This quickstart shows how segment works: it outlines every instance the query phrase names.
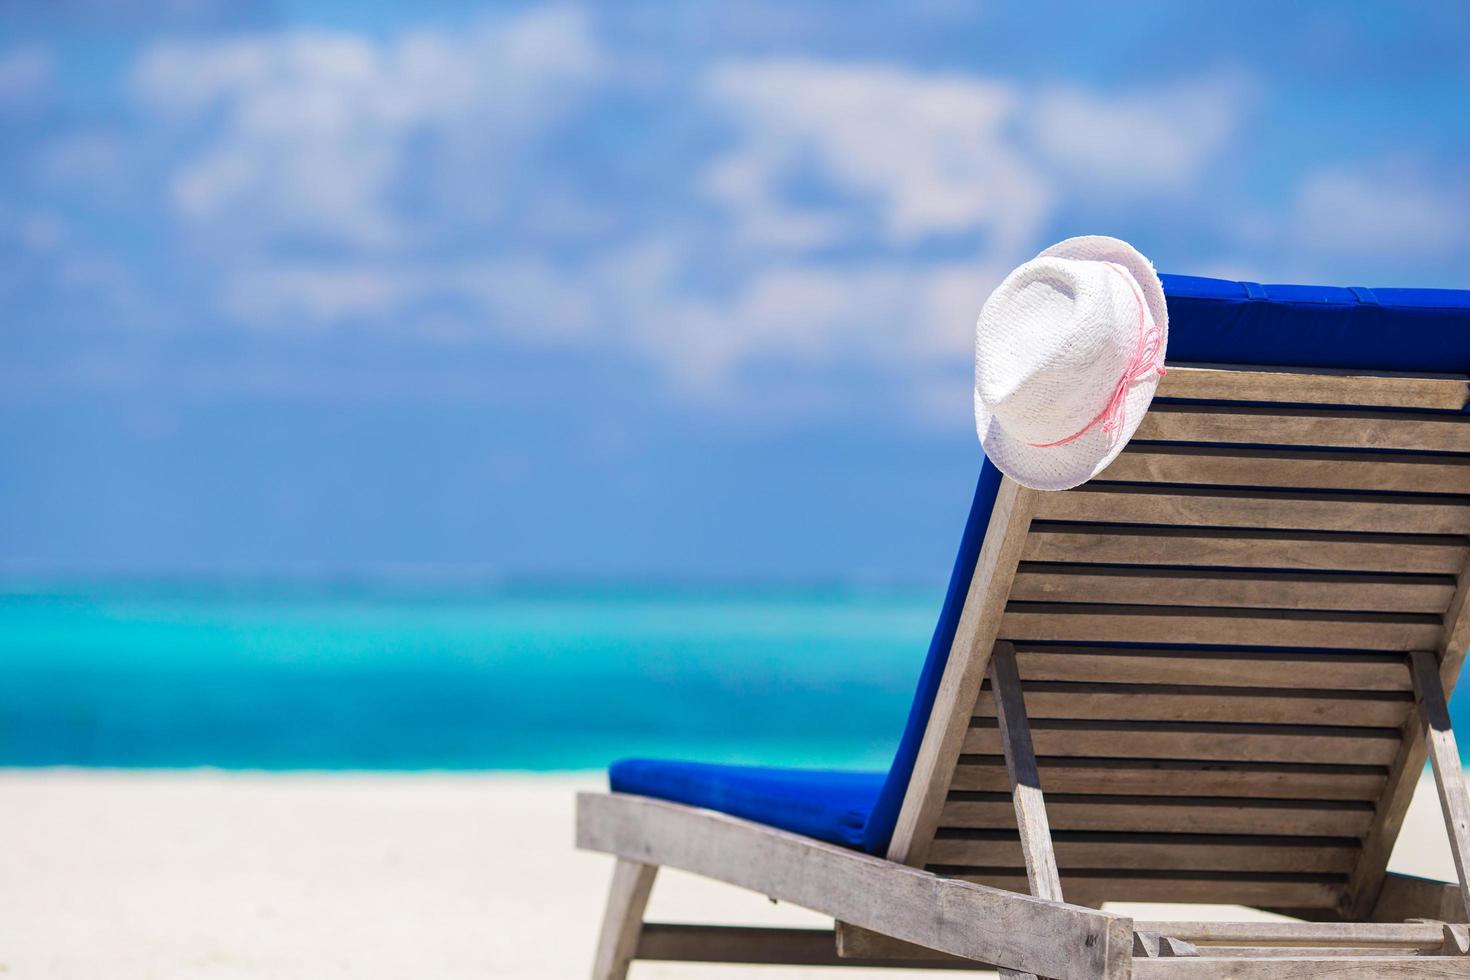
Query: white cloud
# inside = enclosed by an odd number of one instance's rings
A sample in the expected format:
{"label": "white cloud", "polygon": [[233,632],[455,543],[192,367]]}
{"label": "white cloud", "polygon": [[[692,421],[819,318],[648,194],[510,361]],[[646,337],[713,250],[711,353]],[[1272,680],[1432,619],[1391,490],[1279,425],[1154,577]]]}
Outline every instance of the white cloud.
{"label": "white cloud", "polygon": [[15,111],[32,106],[47,93],[53,83],[55,68],[53,54],[49,49],[38,45],[28,44],[14,47],[0,53],[0,111]]}
{"label": "white cloud", "polygon": [[1298,188],[1292,214],[1292,238],[1295,245],[1325,258],[1376,258],[1391,261],[1439,254],[1470,245],[1470,198],[1462,180],[1446,176],[1437,179],[1417,168],[1386,165],[1365,170],[1337,169],[1320,172],[1305,179]]}
{"label": "white cloud", "polygon": [[1078,88],[1057,88],[1040,93],[1026,114],[1028,135],[1034,146],[1067,183],[1085,191],[1108,194],[1129,193],[1151,194],[1192,188],[1239,127],[1242,115],[1253,94],[1253,86],[1237,75],[1224,75],[1151,90],[1115,95]]}
{"label": "white cloud", "polygon": [[[414,32],[379,40],[350,34],[292,33],[224,43],[182,42],[156,47],[137,65],[133,84],[141,102],[185,137],[205,136],[173,177],[173,203],[219,257],[223,308],[245,324],[291,329],[367,324],[453,340],[491,331],[527,342],[601,347],[650,362],[683,397],[739,404],[748,384],[790,376],[841,392],[841,377],[873,377],[923,418],[963,396],[974,320],[985,295],[1013,264],[1035,249],[1060,205],[1099,179],[1127,188],[1141,178],[1179,186],[1197,178],[1233,131],[1237,103],[1201,108],[1184,134],[1166,122],[1186,101],[1214,98],[1213,82],[1177,86],[1157,102],[1137,92],[1114,98],[1080,90],[1035,94],[1012,82],[883,65],[788,59],[717,62],[690,81],[676,76],[634,87],[651,112],[715,111],[731,142],[693,166],[689,185],[668,187],[668,201],[685,209],[682,222],[627,232],[628,203],[555,192],[555,167],[567,167],[548,141],[599,84],[623,85],[580,11],[556,7],[496,21],[468,33]],[[512,189],[523,196],[515,229],[494,227]],[[1125,146],[1148,156],[1142,172],[1124,168]],[[711,221],[682,193],[716,204],[720,218]],[[542,249],[542,240],[576,241],[576,249]],[[1034,110],[1051,122],[1027,123]]]}
{"label": "white cloud", "polygon": [[383,42],[352,34],[297,32],[220,42],[173,42],[157,45],[142,58],[134,73],[134,88],[143,104],[162,116],[182,122],[218,117],[219,135],[180,169],[173,180],[173,204],[191,222],[233,237],[301,235],[357,247],[382,248],[409,242],[414,228],[389,202],[396,181],[403,176],[414,139],[434,142],[440,166],[465,179],[448,181],[457,187],[481,188],[459,203],[467,214],[493,218],[505,192],[496,179],[518,149],[556,117],[558,107],[597,76],[600,57],[583,14],[571,8],[544,8],[458,34],[436,31],[411,32]]}
{"label": "white cloud", "polygon": [[[930,73],[885,65],[776,60],[729,62],[711,68],[701,89],[708,101],[734,123],[739,140],[704,169],[701,187],[723,209],[747,255],[763,255],[734,293],[719,298],[685,297],[643,316],[634,335],[649,357],[660,360],[686,389],[718,393],[737,383],[743,367],[771,362],[820,368],[856,364],[881,373],[907,394],[914,413],[927,418],[952,409],[964,392],[953,380],[967,371],[974,319],[987,293],[1010,267],[1042,244],[1041,236],[1058,208],[1100,194],[1107,198],[1196,187],[1237,129],[1253,88],[1238,76],[1219,75],[1151,90],[1113,94],[1077,89],[1031,92],[1009,81]],[[926,245],[941,237],[972,242],[969,257],[938,257]],[[854,241],[880,245],[885,259],[829,258]]]}
{"label": "white cloud", "polygon": [[985,269],[958,263],[871,262],[844,268],[813,266],[768,269],[753,278],[730,303],[706,304],[701,314],[711,328],[702,332],[714,339],[715,367],[722,368],[745,360],[770,357],[819,363],[836,360],[894,364],[946,360],[965,353],[970,344],[970,327],[984,297]]}
{"label": "white cloud", "polygon": [[736,121],[743,139],[731,152],[712,163],[705,176],[707,192],[728,208],[746,239],[755,244],[810,246],[832,243],[853,232],[853,207],[793,203],[786,187],[810,166],[839,191],[873,207],[880,237],[893,245],[908,246],[937,234],[987,231],[998,249],[1011,250],[1034,237],[1049,208],[1047,190],[1013,146],[1005,131],[1021,104],[1013,85],[963,76],[933,75],[886,65],[855,65],[807,60],[730,62],[713,67],[702,86],[706,97]]}

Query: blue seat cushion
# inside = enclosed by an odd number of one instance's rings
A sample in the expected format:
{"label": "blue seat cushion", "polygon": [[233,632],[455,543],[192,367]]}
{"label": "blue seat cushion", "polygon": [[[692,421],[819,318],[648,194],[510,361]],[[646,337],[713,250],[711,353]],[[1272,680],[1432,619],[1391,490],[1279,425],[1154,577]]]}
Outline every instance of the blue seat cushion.
{"label": "blue seat cushion", "polygon": [[[1261,284],[1162,274],[1169,314],[1168,360],[1283,367],[1307,367],[1470,374],[1470,290],[1388,289]],[[984,460],[939,619],[921,669],[908,718],[888,773],[858,773],[633,760],[613,764],[612,789],[707,807],[879,855],[886,853],[939,686],[990,515],[1001,483],[1001,473]]]}
{"label": "blue seat cushion", "polygon": [[848,847],[863,847],[865,828],[888,773],[728,765],[657,760],[628,759],[614,763],[609,771],[611,790],[673,801],[715,810]]}

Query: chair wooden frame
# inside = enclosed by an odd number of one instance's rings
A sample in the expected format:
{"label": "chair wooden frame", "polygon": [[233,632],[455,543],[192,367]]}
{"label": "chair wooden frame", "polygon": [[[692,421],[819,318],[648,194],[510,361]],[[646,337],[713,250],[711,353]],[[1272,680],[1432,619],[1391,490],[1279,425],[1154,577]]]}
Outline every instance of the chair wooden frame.
{"label": "chair wooden frame", "polygon": [[[1000,971],[1002,976],[1056,978],[1470,977],[1470,805],[1446,706],[1470,640],[1470,420],[1465,376],[1174,365],[1127,450],[1096,480],[1076,490],[1045,495],[1003,480],[886,859],[695,807],[624,794],[579,795],[577,845],[617,856],[593,980],[619,980],[635,959]],[[832,931],[643,923],[657,867],[681,868],[832,916]],[[1386,864],[1426,758],[1435,777],[1459,881],[1451,884],[1388,874]],[[1230,903],[1280,910],[1307,922],[1141,922],[1096,908],[1106,899]]]}

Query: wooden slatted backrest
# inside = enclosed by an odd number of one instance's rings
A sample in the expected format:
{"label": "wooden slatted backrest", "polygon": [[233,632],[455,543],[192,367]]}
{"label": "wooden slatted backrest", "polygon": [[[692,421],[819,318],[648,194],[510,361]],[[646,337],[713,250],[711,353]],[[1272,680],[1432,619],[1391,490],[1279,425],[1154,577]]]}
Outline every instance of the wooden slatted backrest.
{"label": "wooden slatted backrest", "polygon": [[1221,902],[1367,913],[1425,758],[1406,654],[1434,650],[1450,688],[1470,639],[1466,565],[1470,531],[1470,428],[1465,377],[1173,366],[1128,448],[1093,482],[1064,493],[1037,493],[1005,481],[1000,494],[890,853],[896,860],[1024,892],[1027,882],[985,668],[996,639],[1015,645],[1065,896],[1071,901],[1132,900]]}

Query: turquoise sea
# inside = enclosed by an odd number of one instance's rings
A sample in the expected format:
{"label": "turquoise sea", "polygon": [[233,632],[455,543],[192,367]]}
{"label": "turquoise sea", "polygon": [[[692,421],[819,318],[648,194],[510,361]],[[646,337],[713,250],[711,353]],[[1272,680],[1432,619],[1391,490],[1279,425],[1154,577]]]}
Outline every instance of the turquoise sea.
{"label": "turquoise sea", "polygon": [[[0,587],[0,766],[217,767],[263,769],[582,769],[602,767],[618,756],[642,754],[772,764],[886,767],[899,735],[942,596],[941,590],[826,587],[593,587],[465,584],[142,581],[5,582]],[[1451,703],[1458,728],[1470,723],[1470,695]]]}
{"label": "turquoise sea", "polygon": [[269,582],[9,581],[0,590],[0,766],[48,765],[297,769],[583,769],[629,753],[788,764],[885,767],[897,739],[943,592],[933,589],[583,587]]}

